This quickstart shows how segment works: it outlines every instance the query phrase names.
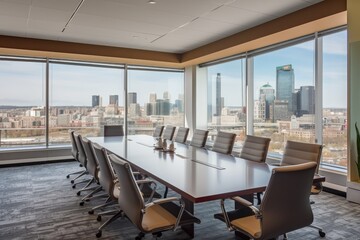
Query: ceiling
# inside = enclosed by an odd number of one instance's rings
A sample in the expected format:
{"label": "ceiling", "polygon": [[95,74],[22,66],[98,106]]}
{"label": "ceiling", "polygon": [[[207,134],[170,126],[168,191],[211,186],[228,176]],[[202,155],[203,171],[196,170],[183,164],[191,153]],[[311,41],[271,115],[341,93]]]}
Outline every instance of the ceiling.
{"label": "ceiling", "polygon": [[149,4],[147,0],[0,0],[0,35],[5,35],[83,43],[177,53],[182,53],[228,36],[311,5],[323,0],[156,0],[156,4]]}

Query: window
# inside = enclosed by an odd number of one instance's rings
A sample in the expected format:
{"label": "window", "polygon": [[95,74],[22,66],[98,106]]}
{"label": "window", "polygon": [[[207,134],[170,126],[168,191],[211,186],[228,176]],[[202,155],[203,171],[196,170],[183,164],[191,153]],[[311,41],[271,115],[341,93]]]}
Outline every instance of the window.
{"label": "window", "polygon": [[143,134],[152,135],[154,128],[159,125],[163,125],[184,126],[184,74],[182,70],[173,70],[145,68],[129,68],[128,73],[128,94],[127,98],[128,110],[127,125],[128,123],[128,134]]}
{"label": "window", "polygon": [[50,97],[49,144],[62,144],[70,142],[68,130],[73,129],[79,132],[84,136],[98,136],[102,134],[102,129],[104,125],[124,124],[124,106],[123,101],[124,97],[123,90],[123,69],[98,65],[84,65],[80,64],[74,65],[68,63],[52,62],[50,65]]}
{"label": "window", "polygon": [[323,143],[324,145],[322,157],[322,162],[325,164],[329,164],[343,167],[347,167],[347,83],[347,31],[342,31],[332,34],[323,36],[323,108],[322,116],[323,120]]}
{"label": "window", "polygon": [[13,58],[8,60],[4,59],[0,61],[0,80],[1,84],[0,91],[0,149],[6,149],[16,147],[20,147],[41,145],[45,144],[45,67],[45,63],[40,61],[30,61],[27,59],[17,59]]}
{"label": "window", "polygon": [[269,152],[282,154],[285,144],[287,140],[292,140],[311,143],[315,143],[315,97],[314,70],[314,41],[312,40],[259,55],[254,57],[254,135],[267,137],[271,138]]}
{"label": "window", "polygon": [[207,124],[209,132],[210,142],[213,140],[218,131],[227,131],[237,133],[236,141],[234,146],[234,150],[239,149],[242,147],[241,143],[243,142],[246,134],[245,127],[246,119],[245,90],[244,71],[243,71],[245,59],[240,59],[207,67],[207,93],[208,97],[207,114]]}

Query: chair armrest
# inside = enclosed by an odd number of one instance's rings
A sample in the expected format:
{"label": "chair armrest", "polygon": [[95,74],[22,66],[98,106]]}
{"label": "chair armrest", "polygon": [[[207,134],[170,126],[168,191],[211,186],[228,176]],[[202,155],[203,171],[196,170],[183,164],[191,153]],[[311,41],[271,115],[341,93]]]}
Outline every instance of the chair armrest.
{"label": "chair armrest", "polygon": [[185,203],[183,199],[176,197],[170,197],[168,198],[158,199],[150,203],[145,205],[145,209],[143,209],[143,213],[147,207],[150,207],[154,205],[161,204],[169,202],[179,201],[180,205],[180,210],[178,214],[176,222],[174,228],[174,232],[179,226],[179,224],[182,216],[185,209]]}
{"label": "chair armrest", "polygon": [[148,184],[152,184],[155,186],[152,189],[151,193],[146,203],[147,203],[151,202],[155,193],[157,186],[156,182],[150,179],[142,179],[140,180],[136,180],[136,182],[139,186],[140,190],[141,191],[143,184],[150,183]]}
{"label": "chair armrest", "polygon": [[246,207],[250,208],[253,212],[255,214],[256,218],[261,218],[262,216],[262,215],[258,208],[257,208],[250,202],[238,196],[234,197],[231,198],[231,199],[237,202]]}

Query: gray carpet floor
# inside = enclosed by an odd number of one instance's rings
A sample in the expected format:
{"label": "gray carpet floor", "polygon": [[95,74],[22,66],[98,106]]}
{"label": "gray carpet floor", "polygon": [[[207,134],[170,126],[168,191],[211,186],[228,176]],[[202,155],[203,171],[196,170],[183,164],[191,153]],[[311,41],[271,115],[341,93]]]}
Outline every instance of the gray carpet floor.
{"label": "gray carpet floor", "polygon": [[[0,240],[15,239],[96,239],[95,235],[101,223],[96,220],[96,215],[89,215],[88,210],[92,207],[102,203],[102,199],[90,201],[83,206],[79,206],[80,197],[76,195],[76,190],[71,188],[70,180],[64,177],[69,173],[79,169],[77,162],[63,162],[57,163],[0,168]],[[311,197],[315,202],[313,209],[315,217],[314,223],[324,228],[326,234],[326,238],[320,238],[317,231],[311,228],[306,228],[295,231],[288,234],[288,239],[335,239],[350,239],[356,240],[360,239],[360,205],[347,202],[345,198],[322,191],[321,195]],[[215,201],[195,205],[195,215],[201,219],[202,223],[195,226],[195,239],[236,239],[233,233],[227,231],[225,224],[213,218],[213,214],[221,211],[219,201]],[[102,239],[134,239],[139,231],[124,217],[117,220],[103,230]],[[164,233],[162,239],[190,239],[181,229],[175,232],[170,231]],[[152,239],[152,235],[147,235],[144,239]],[[177,194],[170,191],[169,197]],[[102,222],[106,220],[106,215]]]}

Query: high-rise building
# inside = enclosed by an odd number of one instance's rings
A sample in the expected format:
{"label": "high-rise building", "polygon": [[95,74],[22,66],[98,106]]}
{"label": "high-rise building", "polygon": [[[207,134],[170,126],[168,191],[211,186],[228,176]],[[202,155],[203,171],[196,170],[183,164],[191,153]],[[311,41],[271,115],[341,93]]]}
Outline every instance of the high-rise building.
{"label": "high-rise building", "polygon": [[270,119],[270,107],[273,103],[275,99],[275,91],[273,87],[267,83],[260,88],[260,93],[259,98],[260,102],[263,101],[265,101],[265,119],[268,120]]}
{"label": "high-rise building", "polygon": [[156,93],[150,93],[149,98],[149,102],[151,103],[155,103],[157,99],[157,97]]}
{"label": "high-rise building", "polygon": [[299,91],[300,95],[299,99],[300,99],[299,105],[301,117],[304,114],[315,114],[315,90],[314,86],[301,86]]}
{"label": "high-rise building", "polygon": [[137,93],[135,92],[130,92],[128,93],[127,102],[128,106],[130,106],[130,104],[137,104]]}
{"label": "high-rise building", "polygon": [[221,116],[221,112],[222,108],[221,106],[222,101],[221,96],[221,74],[219,73],[217,73],[216,82],[216,111],[215,115],[217,116]]}
{"label": "high-rise building", "polygon": [[293,112],[293,106],[292,104],[294,88],[295,83],[294,70],[291,64],[288,65],[280,66],[276,68],[276,99],[279,100],[284,100],[288,102],[288,108],[290,112]]}
{"label": "high-rise building", "polygon": [[118,105],[118,101],[119,99],[118,95],[110,95],[109,98],[109,104],[114,105]]}
{"label": "high-rise building", "polygon": [[100,104],[100,96],[98,95],[93,95],[92,98],[92,107],[98,107]]}
{"label": "high-rise building", "polygon": [[166,90],[163,94],[163,99],[168,100],[172,99],[171,98],[170,93],[167,91]]}

